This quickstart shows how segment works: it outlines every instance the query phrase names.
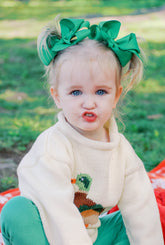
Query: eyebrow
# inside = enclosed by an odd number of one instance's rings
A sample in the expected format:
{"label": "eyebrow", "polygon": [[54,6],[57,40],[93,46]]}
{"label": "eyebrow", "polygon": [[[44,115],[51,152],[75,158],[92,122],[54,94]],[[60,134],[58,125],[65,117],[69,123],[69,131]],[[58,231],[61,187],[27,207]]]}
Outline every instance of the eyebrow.
{"label": "eyebrow", "polygon": [[74,85],[73,86],[69,86],[65,89],[68,91],[73,90],[77,89],[75,90],[82,89],[82,86],[78,85]]}
{"label": "eyebrow", "polygon": [[112,90],[112,87],[110,87],[106,85],[100,85],[96,86],[96,89],[105,89]]}
{"label": "eyebrow", "polygon": [[[68,86],[66,89],[66,91],[79,90],[80,89],[81,90],[83,86],[79,85],[71,85],[73,86]],[[112,90],[112,87],[105,85],[98,85],[94,87],[96,91],[97,90],[102,89],[108,90]]]}

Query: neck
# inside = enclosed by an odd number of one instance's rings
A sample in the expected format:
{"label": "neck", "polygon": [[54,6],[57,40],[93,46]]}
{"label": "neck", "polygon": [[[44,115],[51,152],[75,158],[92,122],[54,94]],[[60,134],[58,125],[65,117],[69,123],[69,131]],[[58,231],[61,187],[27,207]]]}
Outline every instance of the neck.
{"label": "neck", "polygon": [[[109,132],[108,129],[102,128],[100,130],[94,131],[89,132],[91,131],[89,131],[85,132],[77,128],[73,128],[76,130],[82,135],[87,138],[92,140],[106,142],[110,142]],[[71,126],[73,127],[72,124]]]}

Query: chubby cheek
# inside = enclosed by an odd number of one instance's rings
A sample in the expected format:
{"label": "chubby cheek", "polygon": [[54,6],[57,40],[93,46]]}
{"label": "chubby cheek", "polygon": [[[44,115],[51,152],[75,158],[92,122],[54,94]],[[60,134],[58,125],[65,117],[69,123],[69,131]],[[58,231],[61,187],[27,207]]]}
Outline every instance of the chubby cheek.
{"label": "chubby cheek", "polygon": [[[75,113],[74,112],[72,113],[69,111],[63,111],[65,117],[68,123],[72,125],[73,126],[74,126],[78,127],[79,123],[80,123],[78,115]],[[73,112],[73,109],[72,110]]]}
{"label": "chubby cheek", "polygon": [[71,102],[72,101],[65,101],[64,106],[62,103],[62,108],[61,108],[63,111],[66,117],[70,118],[75,117],[76,113],[77,115],[78,109],[78,108],[76,104]]}
{"label": "chubby cheek", "polygon": [[105,100],[102,100],[101,103],[99,103],[100,108],[104,111],[104,110],[108,111],[112,111],[111,110],[115,105],[115,96],[111,95],[110,97]]}
{"label": "chubby cheek", "polygon": [[67,96],[61,96],[60,95],[59,100],[60,110],[61,108],[64,112],[65,111],[69,110],[72,106],[72,105],[71,101],[67,99]]}
{"label": "chubby cheek", "polygon": [[78,111],[79,108],[77,104],[75,103],[73,102],[75,101],[69,101],[71,100],[67,101],[67,99],[64,103],[63,108],[61,109],[65,110],[68,114],[73,114]]}
{"label": "chubby cheek", "polygon": [[113,110],[115,107],[114,100],[109,100],[106,102],[101,104],[103,105],[100,106],[100,111],[99,109],[101,116],[102,114],[103,119],[104,117],[106,121],[107,120],[111,117]]}

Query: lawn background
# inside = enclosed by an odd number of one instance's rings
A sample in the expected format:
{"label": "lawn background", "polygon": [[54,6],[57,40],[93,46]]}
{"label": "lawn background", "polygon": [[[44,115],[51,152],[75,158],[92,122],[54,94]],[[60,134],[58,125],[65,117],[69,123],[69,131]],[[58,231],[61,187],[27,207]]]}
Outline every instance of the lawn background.
{"label": "lawn background", "polygon": [[[121,130],[131,143],[137,154],[143,161],[147,171],[151,169],[165,158],[164,141],[165,143],[165,83],[164,79],[165,71],[165,13],[163,3],[164,1],[153,0],[143,1],[129,0],[124,0],[120,2],[111,0],[97,0],[93,1],[82,0],[44,1],[40,0],[22,1],[1,1],[0,2],[0,152],[1,158],[13,158],[16,164],[29,148],[39,134],[54,123],[56,110],[49,94],[48,88],[44,74],[44,69],[38,57],[36,47],[36,39],[42,27],[60,13],[62,17],[80,17],[88,19],[93,23],[114,18],[120,20],[122,24],[120,36],[126,35],[130,32],[136,32],[137,36],[141,38],[141,45],[146,53],[147,59],[145,63],[144,77],[142,82],[133,91],[129,92],[120,109],[125,128],[118,122]],[[16,177],[6,174],[6,176],[1,176],[0,185],[0,191],[17,185]]]}

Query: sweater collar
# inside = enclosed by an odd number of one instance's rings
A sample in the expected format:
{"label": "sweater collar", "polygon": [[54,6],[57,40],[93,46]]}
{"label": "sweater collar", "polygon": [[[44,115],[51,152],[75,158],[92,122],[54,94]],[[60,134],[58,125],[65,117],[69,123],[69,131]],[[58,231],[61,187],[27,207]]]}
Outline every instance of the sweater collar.
{"label": "sweater collar", "polygon": [[[92,140],[82,135],[71,126],[66,120],[62,111],[58,113],[58,124],[57,124],[61,132],[62,131],[68,138],[73,140],[77,142],[76,143],[85,145],[88,147],[100,149],[105,150],[110,150],[116,147],[119,143],[120,137],[118,132],[118,128],[115,120],[113,116],[109,121],[109,128],[110,142],[104,142]],[[106,126],[107,128],[107,124],[106,122]]]}

